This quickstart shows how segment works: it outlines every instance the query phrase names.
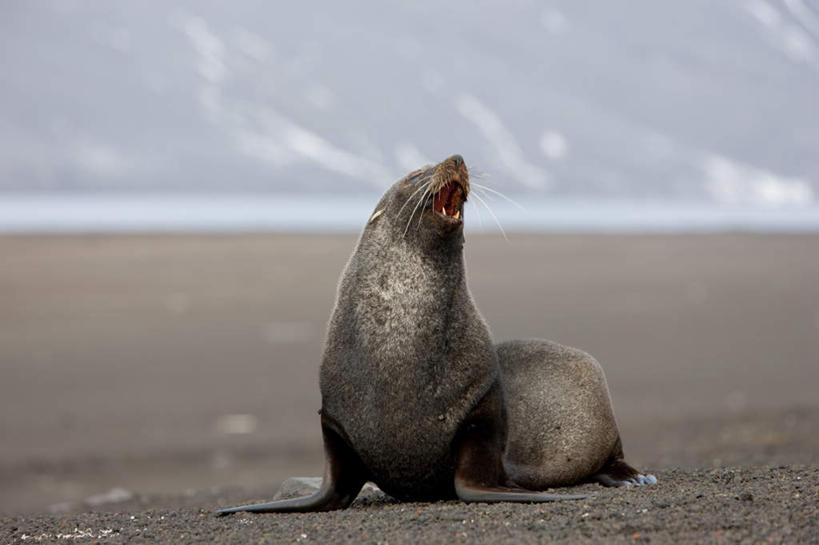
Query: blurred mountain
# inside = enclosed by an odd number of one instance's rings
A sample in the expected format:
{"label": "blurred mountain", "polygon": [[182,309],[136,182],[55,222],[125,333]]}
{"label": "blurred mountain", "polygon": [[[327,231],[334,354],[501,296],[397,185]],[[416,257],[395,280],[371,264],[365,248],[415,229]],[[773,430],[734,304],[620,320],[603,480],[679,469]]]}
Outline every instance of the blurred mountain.
{"label": "blurred mountain", "polygon": [[603,3],[581,1],[541,2],[517,0],[392,2],[371,0],[340,2],[89,2],[68,1],[4,3],[0,31],[0,192],[177,191],[356,194],[378,192],[406,171],[459,152],[487,184],[515,195],[684,200],[767,205],[809,204],[819,197],[819,1],[772,0]]}

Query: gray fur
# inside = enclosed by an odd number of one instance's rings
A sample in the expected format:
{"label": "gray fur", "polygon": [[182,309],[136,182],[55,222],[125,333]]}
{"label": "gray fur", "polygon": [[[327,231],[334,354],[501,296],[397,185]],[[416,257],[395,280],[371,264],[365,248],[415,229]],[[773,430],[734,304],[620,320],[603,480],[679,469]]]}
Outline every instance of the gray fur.
{"label": "gray fur", "polygon": [[418,171],[393,184],[375,208],[342,277],[330,323],[321,372],[321,387],[324,414],[337,424],[374,482],[390,495],[406,499],[434,499],[453,496],[457,438],[475,410],[486,412],[500,435],[492,447],[508,485],[537,490],[593,479],[608,485],[640,484],[647,479],[622,461],[622,449],[604,374],[595,359],[579,350],[542,340],[514,341],[493,346],[487,326],[474,305],[465,277],[462,223],[441,221],[431,209],[430,198],[448,180],[458,176],[468,194],[468,174],[459,155]]}
{"label": "gray fur", "polygon": [[508,475],[517,483],[527,488],[536,489],[572,484],[585,479],[596,473],[614,453],[619,443],[619,435],[612,409],[606,379],[598,362],[585,352],[545,340],[527,340],[502,343],[497,347],[508,414],[508,438],[504,461]]}

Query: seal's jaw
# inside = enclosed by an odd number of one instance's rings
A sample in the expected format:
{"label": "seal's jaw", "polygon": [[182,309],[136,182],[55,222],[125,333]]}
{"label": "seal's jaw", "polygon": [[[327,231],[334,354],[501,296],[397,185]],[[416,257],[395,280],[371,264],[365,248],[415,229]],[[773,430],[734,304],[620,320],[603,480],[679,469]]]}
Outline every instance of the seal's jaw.
{"label": "seal's jaw", "polygon": [[434,191],[431,206],[432,214],[438,222],[451,227],[456,227],[463,224],[464,205],[469,193],[469,175],[463,158],[459,155],[455,155],[443,161],[435,167],[434,182]]}
{"label": "seal's jaw", "polygon": [[463,205],[465,201],[465,195],[464,188],[456,180],[451,180],[443,185],[433,197],[432,208],[436,215],[447,221],[458,223],[462,223]]}

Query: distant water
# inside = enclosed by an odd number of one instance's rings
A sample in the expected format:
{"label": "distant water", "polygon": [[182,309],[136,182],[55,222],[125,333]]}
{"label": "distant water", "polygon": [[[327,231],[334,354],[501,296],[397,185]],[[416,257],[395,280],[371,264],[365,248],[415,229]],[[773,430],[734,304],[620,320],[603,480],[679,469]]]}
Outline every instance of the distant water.
{"label": "distant water", "polygon": [[[372,212],[378,197],[358,197],[298,196],[145,194],[133,195],[73,195],[21,194],[0,194],[0,233],[127,233],[154,232],[233,232],[256,231],[285,232],[359,232]],[[522,209],[504,201],[495,201],[491,206],[498,222],[483,208],[477,208],[471,201],[466,208],[467,230],[474,232],[499,232],[498,223],[508,232],[706,232],[731,231],[780,232],[819,232],[819,206],[769,207],[731,206],[703,203],[683,203],[621,200],[601,201],[546,199],[523,202]]]}

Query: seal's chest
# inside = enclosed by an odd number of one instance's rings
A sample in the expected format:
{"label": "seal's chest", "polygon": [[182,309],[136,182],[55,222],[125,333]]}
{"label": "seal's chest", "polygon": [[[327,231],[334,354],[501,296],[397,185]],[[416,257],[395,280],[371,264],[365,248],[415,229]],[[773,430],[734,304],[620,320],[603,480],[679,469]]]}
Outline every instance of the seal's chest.
{"label": "seal's chest", "polygon": [[368,469],[373,480],[388,493],[399,498],[429,499],[433,497],[443,497],[439,490],[450,485],[454,474],[454,460],[452,460],[452,442],[455,438],[455,432],[444,422],[434,419],[437,425],[424,418],[419,418],[412,422],[405,421],[385,423],[371,434],[358,438],[353,446]]}
{"label": "seal's chest", "polygon": [[[423,276],[419,279],[390,276],[379,276],[375,282],[369,284],[369,288],[360,292],[357,297],[356,310],[356,321],[359,336],[364,342],[388,343],[392,346],[396,343],[416,337],[426,338],[431,333],[435,331],[448,313],[453,295],[446,290],[435,287]],[[435,349],[434,345],[428,344],[426,349]]]}

